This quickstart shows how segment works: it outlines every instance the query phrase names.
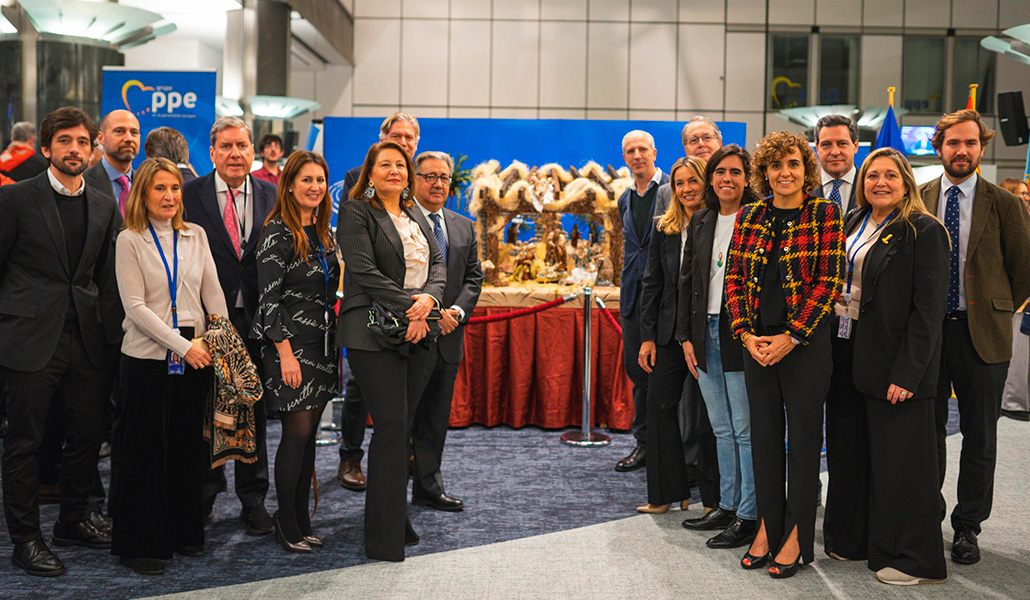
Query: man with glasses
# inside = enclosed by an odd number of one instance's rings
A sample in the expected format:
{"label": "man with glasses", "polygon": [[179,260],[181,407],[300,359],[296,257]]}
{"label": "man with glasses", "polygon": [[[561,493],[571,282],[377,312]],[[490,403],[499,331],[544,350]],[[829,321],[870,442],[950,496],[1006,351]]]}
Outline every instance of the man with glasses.
{"label": "man with glasses", "polygon": [[[723,143],[721,132],[715,122],[704,116],[698,115],[691,118],[684,127],[681,133],[682,142],[685,156],[695,156],[707,161],[715,151],[722,147]],[[655,216],[663,215],[668,208],[672,194],[671,189],[671,184],[665,184],[658,189],[655,204]]]}

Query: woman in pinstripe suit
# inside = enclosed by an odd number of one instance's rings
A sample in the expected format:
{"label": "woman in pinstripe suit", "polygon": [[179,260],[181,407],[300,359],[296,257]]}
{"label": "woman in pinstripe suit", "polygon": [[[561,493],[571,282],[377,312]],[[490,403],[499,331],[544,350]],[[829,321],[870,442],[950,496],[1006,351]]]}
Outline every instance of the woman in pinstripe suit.
{"label": "woman in pinstripe suit", "polygon": [[[379,560],[404,561],[404,545],[418,543],[418,537],[406,516],[407,462],[406,437],[420,396],[427,355],[420,343],[429,332],[427,317],[440,302],[446,281],[446,269],[426,218],[414,206],[414,170],[406,153],[393,142],[381,142],[370,147],[358,180],[350,192],[351,199],[340,207],[337,234],[345,265],[345,292],[337,328],[337,344],[347,349],[349,364],[363,392],[374,425],[369,450],[365,521],[366,555]],[[369,310],[373,302],[408,321],[404,343],[393,344],[378,337],[369,326]]]}

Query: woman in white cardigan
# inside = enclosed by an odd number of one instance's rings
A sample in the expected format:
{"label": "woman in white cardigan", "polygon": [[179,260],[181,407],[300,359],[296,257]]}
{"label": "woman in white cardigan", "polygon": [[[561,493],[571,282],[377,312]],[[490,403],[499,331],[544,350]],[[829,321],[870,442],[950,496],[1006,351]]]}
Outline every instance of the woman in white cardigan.
{"label": "woman in white cardigan", "polygon": [[205,446],[202,435],[204,405],[213,382],[211,357],[202,337],[207,313],[229,317],[204,229],[183,221],[182,178],[175,164],[166,159],[149,159],[137,170],[125,210],[125,225],[116,244],[116,273],[125,315],[120,374],[124,398],[118,408],[112,453],[118,480],[112,491],[116,498],[112,551],[124,565],[141,574],[163,574],[164,560],[172,558],[173,552],[185,556],[202,556],[204,540],[201,478],[205,468]]}

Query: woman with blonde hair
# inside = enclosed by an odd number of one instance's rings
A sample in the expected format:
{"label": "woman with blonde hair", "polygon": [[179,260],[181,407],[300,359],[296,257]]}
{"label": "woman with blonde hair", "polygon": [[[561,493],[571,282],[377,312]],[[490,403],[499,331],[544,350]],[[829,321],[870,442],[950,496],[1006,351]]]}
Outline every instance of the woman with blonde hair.
{"label": "woman with blonde hair", "polygon": [[283,434],[276,453],[274,471],[278,510],[273,519],[277,540],[287,551],[307,553],[324,543],[313,533],[308,512],[309,492],[313,475],[317,426],[324,407],[336,394],[338,357],[334,342],[335,322],[334,308],[340,269],[330,225],[332,201],[328,191],[328,169],[323,157],[313,152],[297,151],[290,156],[280,174],[276,203],[264,224],[257,250],[259,303],[250,337],[263,341],[261,351],[267,407],[279,411]]}
{"label": "woman with blonde hair", "polygon": [[827,554],[839,560],[866,560],[881,582],[899,585],[945,582],[946,568],[940,524],[939,488],[934,401],[941,358],[942,328],[947,303],[950,245],[947,230],[925,207],[906,157],[893,148],[880,148],[866,157],[856,181],[857,208],[845,220],[847,273],[835,306],[833,349],[834,368],[826,414],[826,444],[829,473],[824,529]]}
{"label": "woman with blonde hair", "polygon": [[[823,416],[822,406],[829,387],[831,370],[829,317],[842,281],[844,263],[843,232],[838,204],[811,195],[820,184],[819,164],[806,138],[792,133],[769,133],[759,144],[752,159],[751,184],[766,199],[740,208],[729,248],[725,293],[732,331],[744,346],[744,372],[750,410],[752,454],[759,522],[758,534],[740,563],[744,569],[757,569],[772,561],[768,574],[777,579],[793,576],[801,563],[812,563]],[[789,454],[784,447],[785,436],[789,438]]]}
{"label": "woman with blonde hair", "polygon": [[[705,161],[695,157],[685,157],[676,161],[671,168],[670,183],[673,197],[666,212],[658,218],[652,231],[642,289],[640,321],[642,342],[638,358],[639,366],[649,374],[647,424],[649,442],[646,447],[648,504],[636,510],[647,513],[665,513],[673,502],[680,502],[683,510],[689,506],[691,470],[698,479],[705,507],[713,510],[718,504],[718,488],[711,476],[715,470],[698,458],[708,456],[699,450],[703,429],[711,430],[696,390],[685,396],[692,404],[689,408],[691,431],[681,434],[678,412],[685,381],[697,386],[688,375],[688,368],[675,335],[678,288],[684,245],[687,241],[687,228],[694,211],[701,207],[703,196]],[[694,447],[690,456],[685,456],[684,445]]]}
{"label": "woman with blonde hair", "polygon": [[202,476],[207,468],[202,431],[205,405],[213,380],[209,350],[202,338],[208,313],[229,317],[204,229],[183,220],[182,177],[175,163],[163,158],[145,160],[137,171],[126,205],[124,229],[118,237],[116,248],[116,277],[125,315],[120,372],[123,397],[118,407],[112,452],[121,484],[112,488],[117,512],[113,525],[112,554],[120,557],[120,563],[141,574],[161,574],[172,555],[199,556],[204,552],[204,512],[201,491]]}

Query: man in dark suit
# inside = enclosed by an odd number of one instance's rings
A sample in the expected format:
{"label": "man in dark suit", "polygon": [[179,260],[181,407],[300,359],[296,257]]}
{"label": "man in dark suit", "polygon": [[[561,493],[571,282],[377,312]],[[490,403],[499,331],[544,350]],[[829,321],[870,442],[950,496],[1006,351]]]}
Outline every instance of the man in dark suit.
{"label": "man in dark suit", "polygon": [[658,188],[669,182],[669,177],[655,166],[657,154],[652,135],[637,129],[626,134],[622,140],[623,157],[634,178],[634,184],[619,196],[618,206],[623,228],[624,244],[620,291],[620,314],[622,319],[624,364],[628,375],[632,382],[635,415],[631,427],[637,442],[632,452],[615,465],[616,471],[632,471],[644,466],[646,446],[646,407],[648,376],[637,362],[641,343],[640,306],[641,284],[646,265]]}
{"label": "man in dark suit", "polygon": [[39,470],[38,453],[49,412],[63,411],[65,427],[60,480],[60,513],[54,528],[54,544],[109,548],[111,543],[110,527],[100,514],[90,511],[87,497],[95,474],[99,450],[106,423],[107,359],[102,306],[118,296],[113,271],[113,241],[122,222],[111,197],[85,183],[82,176],[98,130],[88,115],[76,108],[64,107],[48,115],[40,126],[41,151],[52,165],[43,175],[0,189],[0,347],[7,349],[0,357],[7,383],[9,426],[5,439],[2,469],[4,510],[9,532],[15,545],[12,563],[35,576],[57,576],[66,571],[62,561],[45,545],[40,531],[37,492]]}
{"label": "man in dark suit", "polygon": [[189,145],[182,133],[170,127],[159,127],[149,133],[144,143],[144,151],[147,158],[166,158],[175,163],[185,183],[198,177],[189,162]]}
{"label": "man in dark suit", "polygon": [[85,174],[87,184],[106,192],[116,199],[120,214],[124,215],[124,209],[134,174],[132,163],[140,150],[140,127],[137,118],[129,111],[120,109],[109,112],[101,121],[98,141],[103,149],[103,156],[97,164],[87,170]]}
{"label": "man in dark suit", "polygon": [[[976,171],[987,144],[994,135],[974,110],[964,110],[946,115],[937,123],[932,143],[944,167],[944,175],[921,186],[920,191],[929,212],[942,220],[951,237],[950,278],[946,318],[943,324],[943,346],[935,409],[941,487],[945,478],[946,432],[952,388],[958,403],[962,441],[958,481],[958,502],[950,518],[955,532],[951,557],[956,563],[971,564],[980,560],[977,536],[991,511],[997,446],[997,422],[1012,349],[1012,314],[1030,295],[1030,220],[1019,198],[981,178]],[[943,520],[945,506],[942,494],[940,515]]]}
{"label": "man in dark suit", "polygon": [[[354,491],[364,491],[368,485],[361,468],[361,463],[364,453],[362,448],[368,415],[368,411],[356,380],[352,374],[346,384],[341,422],[342,440],[339,451],[340,459],[337,476],[342,487]],[[396,143],[403,149],[410,159],[414,159],[420,137],[420,131],[417,119],[410,114],[398,112],[391,115],[384,120],[380,128],[379,142],[388,141]],[[346,173],[339,203],[341,207],[348,200],[350,191],[360,176],[361,166],[359,165]]]}
{"label": "man in dark suit", "polygon": [[[249,335],[258,300],[257,268],[255,254],[261,228],[275,204],[276,187],[249,175],[254,156],[254,149],[251,131],[244,121],[234,117],[224,117],[217,119],[211,130],[211,159],[214,165],[214,172],[188,182],[183,188],[183,203],[187,220],[203,227],[207,235],[221,286],[231,313],[231,321],[246,343],[254,363],[260,365],[257,347]],[[259,401],[254,407],[258,461],[250,464],[237,461],[235,467],[235,488],[243,507],[241,518],[249,535],[261,535],[272,533],[272,520],[263,504],[269,487],[266,439],[265,402]],[[206,513],[210,522],[216,494],[225,489],[224,469],[219,467],[206,473],[203,489]]]}
{"label": "man in dark suit", "polygon": [[821,166],[821,176],[822,186],[812,193],[837,203],[843,216],[855,206],[856,179],[857,171],[854,161],[858,148],[859,134],[857,125],[848,117],[841,115],[827,115],[819,119],[815,127],[816,152]]}
{"label": "man in dark suit", "polygon": [[463,501],[445,493],[440,467],[451,407],[454,385],[460,363],[464,354],[464,325],[471,316],[481,291],[483,275],[480,266],[475,230],[471,220],[443,207],[449,196],[453,159],[443,152],[423,152],[414,159],[415,182],[414,193],[419,206],[432,227],[435,240],[447,267],[447,281],[440,306],[450,307],[441,310],[441,336],[431,344],[426,372],[426,386],[417,406],[411,437],[415,466],[412,502],[445,511],[459,511],[464,507]]}

